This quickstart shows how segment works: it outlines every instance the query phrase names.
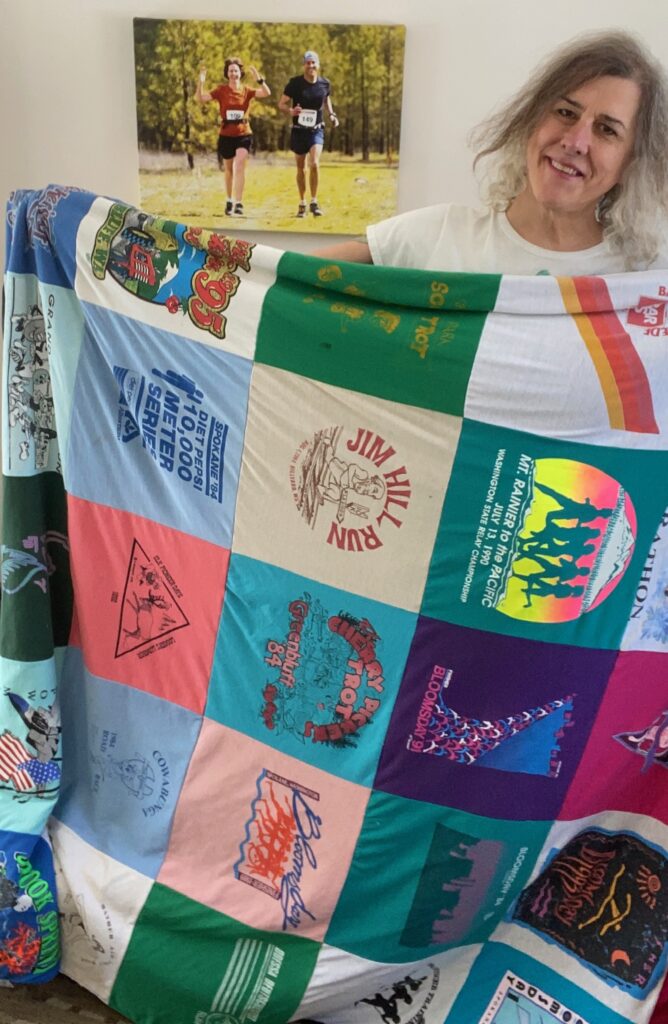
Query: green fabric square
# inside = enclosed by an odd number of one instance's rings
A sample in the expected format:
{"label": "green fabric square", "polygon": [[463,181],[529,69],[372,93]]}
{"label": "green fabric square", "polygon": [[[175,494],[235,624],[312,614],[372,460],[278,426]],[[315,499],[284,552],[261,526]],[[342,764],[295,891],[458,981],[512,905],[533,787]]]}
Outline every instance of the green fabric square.
{"label": "green fabric square", "polygon": [[256,361],[294,372],[332,385],[407,404],[461,416],[471,370],[488,311],[494,307],[500,279],[497,275],[436,274],[317,260],[289,253],[281,257],[276,284],[267,293],[258,332]]}
{"label": "green fabric square", "polygon": [[110,997],[110,1005],[139,1024],[191,1024],[220,1024],[224,1021],[256,1021],[260,1024],[284,1024],[296,1010],[312,974],[320,947],[318,943],[288,933],[273,933],[255,930],[159,884],[155,884],[140,914]]}
{"label": "green fabric square", "polygon": [[55,646],[65,646],[68,642],[72,616],[72,587],[69,564],[66,500],[61,476],[53,471],[22,477],[4,476],[2,543],[2,601],[0,605],[0,653],[3,657],[20,661],[39,661],[51,658]]}

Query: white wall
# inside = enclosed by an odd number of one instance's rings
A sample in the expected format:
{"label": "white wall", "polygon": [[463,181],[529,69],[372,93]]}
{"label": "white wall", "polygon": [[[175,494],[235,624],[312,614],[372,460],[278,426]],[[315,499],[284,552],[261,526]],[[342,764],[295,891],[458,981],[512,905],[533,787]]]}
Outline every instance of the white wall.
{"label": "white wall", "polygon": [[[139,202],[137,167],[132,18],[136,16],[209,18],[239,20],[404,23],[407,27],[399,200],[401,211],[445,199],[474,203],[476,194],[466,142],[467,131],[502,99],[521,85],[531,67],[557,44],[586,30],[619,27],[635,31],[657,55],[668,59],[668,14],[661,0],[527,0],[334,0],[306,5],[296,0],[120,0],[0,0],[0,204],[13,188],[41,187],[50,182],[77,185],[133,203]],[[322,241],[322,236],[256,232],[257,241],[306,252]]]}

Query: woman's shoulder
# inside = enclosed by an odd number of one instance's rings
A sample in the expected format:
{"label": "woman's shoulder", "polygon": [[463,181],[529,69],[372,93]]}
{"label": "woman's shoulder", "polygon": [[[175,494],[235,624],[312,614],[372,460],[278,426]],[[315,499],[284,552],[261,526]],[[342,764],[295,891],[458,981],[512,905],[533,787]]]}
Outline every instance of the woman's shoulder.
{"label": "woman's shoulder", "polygon": [[396,217],[397,222],[404,217],[406,225],[410,223],[429,225],[432,230],[469,230],[476,231],[491,224],[497,215],[494,211],[486,208],[475,207],[454,203],[441,203],[419,208]]}
{"label": "woman's shoulder", "polygon": [[485,220],[490,216],[490,211],[453,203],[440,203],[409,210],[377,223],[373,228],[397,228],[428,227],[432,230],[441,228],[444,224],[453,225],[460,225],[475,224]]}
{"label": "woman's shoulder", "polygon": [[460,204],[450,203],[444,205],[443,219],[452,227],[469,228],[473,230],[478,230],[494,224],[498,216],[498,212],[486,207],[474,207]]}
{"label": "woman's shoulder", "polygon": [[433,264],[434,253],[440,254],[444,246],[448,250],[445,256],[447,266],[453,258],[449,250],[457,251],[463,237],[467,238],[479,231],[480,218],[485,216],[485,212],[461,205],[450,203],[441,203],[408,211],[368,227],[367,238],[374,263],[398,266],[409,266],[421,268]]}

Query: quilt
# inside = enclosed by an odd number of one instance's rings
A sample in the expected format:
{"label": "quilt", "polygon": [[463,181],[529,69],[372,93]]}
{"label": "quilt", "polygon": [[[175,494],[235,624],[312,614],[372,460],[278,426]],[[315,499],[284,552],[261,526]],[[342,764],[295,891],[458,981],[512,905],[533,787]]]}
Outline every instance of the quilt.
{"label": "quilt", "polygon": [[62,970],[137,1024],[379,1024],[639,1024],[668,1019],[659,1004],[668,950],[668,271],[573,279],[432,273],[340,263],[287,252],[159,217],[76,188],[16,192],[8,205],[4,324],[2,593],[0,619],[0,981],[40,983]]}

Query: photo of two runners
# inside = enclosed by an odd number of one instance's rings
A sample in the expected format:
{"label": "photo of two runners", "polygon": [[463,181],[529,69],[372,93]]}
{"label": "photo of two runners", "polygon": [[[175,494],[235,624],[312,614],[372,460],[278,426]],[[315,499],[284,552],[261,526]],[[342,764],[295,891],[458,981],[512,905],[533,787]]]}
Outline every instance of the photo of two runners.
{"label": "photo of two runners", "polygon": [[395,214],[399,157],[405,28],[397,25],[338,25],[134,19],[134,33],[141,208],[157,215],[167,210],[181,220],[238,232],[242,230],[321,232],[356,235],[364,232],[367,224]]}

